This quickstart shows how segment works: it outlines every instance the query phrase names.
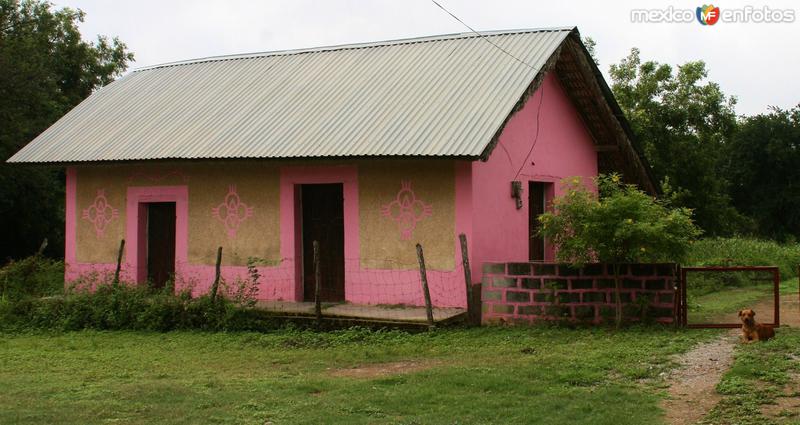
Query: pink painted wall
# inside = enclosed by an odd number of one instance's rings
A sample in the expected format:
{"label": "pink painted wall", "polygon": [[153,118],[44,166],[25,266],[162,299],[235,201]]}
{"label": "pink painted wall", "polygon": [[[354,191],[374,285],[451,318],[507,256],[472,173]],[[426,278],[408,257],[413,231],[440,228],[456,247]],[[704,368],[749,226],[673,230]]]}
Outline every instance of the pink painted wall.
{"label": "pink painted wall", "polygon": [[[299,272],[301,268],[296,221],[299,217],[295,200],[295,189],[299,184],[342,183],[344,200],[345,297],[348,302],[375,304],[401,304],[424,305],[424,297],[421,289],[419,271],[416,267],[405,269],[375,269],[362,267],[360,262],[358,166],[351,165],[289,165],[280,167],[280,204],[273,207],[280,208],[280,261],[278,265],[258,267],[261,277],[258,299],[269,300],[302,301],[303,289]],[[204,229],[189,228],[188,186],[156,186],[128,186],[126,191],[125,220],[126,247],[123,259],[121,278],[129,282],[142,282],[146,280],[145,261],[144,204],[151,202],[176,202],[176,290],[188,289],[196,296],[208,292],[215,275],[214,264],[193,264],[188,261],[189,232],[198,232]],[[80,263],[76,261],[77,179],[75,169],[67,169],[66,229],[66,280],[71,281],[94,274],[98,280],[109,279],[116,266],[112,263]],[[428,272],[429,286],[433,303],[437,307],[466,307],[466,298],[460,252],[457,248],[453,250],[455,267],[451,270],[432,270]],[[458,247],[458,233],[464,233],[471,237],[472,228],[471,203],[471,175],[470,162],[448,163],[455,168],[455,232],[452,236],[453,246]],[[248,278],[246,266],[222,266],[221,271],[222,277],[229,282]]]}
{"label": "pink painted wall", "polygon": [[[552,183],[552,190],[548,195],[548,201],[561,193],[561,179],[573,176],[593,177],[597,175],[597,155],[591,138],[578,113],[565,93],[554,74],[548,74],[540,87],[527,101],[523,108],[512,117],[501,134],[497,145],[486,162],[475,161],[472,166],[472,203],[473,211],[472,266],[476,281],[480,280],[480,265],[485,262],[503,262],[528,261],[528,181]],[[514,179],[521,181],[523,188],[523,208],[516,209],[515,201],[511,196],[511,183]],[[549,261],[554,255],[552,249],[547,249],[546,257]]]}
{"label": "pink painted wall", "polygon": [[[424,305],[424,295],[421,287],[419,270],[415,267],[404,270],[375,269],[362,267],[358,262],[346,262],[345,275],[345,289],[347,301],[355,303]],[[454,248],[454,266],[452,270],[428,270],[427,275],[432,304],[438,307],[466,307],[466,290],[458,237],[459,233],[465,233],[469,239],[472,233],[471,196],[471,172],[469,162],[453,162],[455,169],[455,231],[452,237]],[[359,223],[353,220],[353,225],[357,228]],[[346,220],[345,229],[347,233],[348,222]]]}

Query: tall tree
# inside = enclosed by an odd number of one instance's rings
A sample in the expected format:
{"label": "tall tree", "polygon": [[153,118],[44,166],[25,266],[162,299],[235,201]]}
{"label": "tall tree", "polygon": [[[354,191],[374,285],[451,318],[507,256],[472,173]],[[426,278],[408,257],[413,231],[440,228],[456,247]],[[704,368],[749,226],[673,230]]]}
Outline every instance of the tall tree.
{"label": "tall tree", "polygon": [[611,65],[612,89],[620,105],[626,114],[636,135],[643,145],[645,154],[657,179],[668,183],[676,193],[675,204],[693,209],[696,222],[710,235],[728,234],[737,231],[744,220],[732,206],[728,194],[728,183],[723,173],[723,149],[736,131],[735,98],[724,95],[717,83],[707,80],[708,73],[704,61],[688,62],[674,70],[670,65],[641,60],[639,50],[635,48],[620,63]]}
{"label": "tall tree", "polygon": [[133,56],[119,39],[99,36],[95,42],[86,42],[81,37],[78,25],[85,18],[82,11],[68,8],[56,9],[51,3],[40,0],[0,0],[0,158],[3,162],[0,166],[0,219],[3,224],[0,242],[0,261],[33,253],[45,237],[50,240],[48,253],[57,256],[63,255],[64,192],[63,173],[60,169],[46,169],[39,167],[8,165],[4,161],[99,87],[109,83],[126,70]]}
{"label": "tall tree", "polygon": [[800,105],[789,110],[774,108],[769,113],[743,118],[737,133],[733,138],[727,149],[727,174],[731,182],[731,195],[735,208],[753,219],[759,236],[786,241],[800,239]]}

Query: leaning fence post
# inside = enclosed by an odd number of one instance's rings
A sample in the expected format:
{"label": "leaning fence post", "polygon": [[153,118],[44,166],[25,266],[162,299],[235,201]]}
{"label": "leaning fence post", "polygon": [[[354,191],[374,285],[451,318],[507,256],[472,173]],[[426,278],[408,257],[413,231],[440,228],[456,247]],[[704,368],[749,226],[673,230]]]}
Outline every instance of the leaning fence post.
{"label": "leaning fence post", "polygon": [[120,244],[117,259],[115,272],[113,280],[113,284],[116,285],[119,283],[119,280],[121,268],[121,263],[125,244],[125,240],[123,238],[120,242]]}
{"label": "leaning fence post", "polygon": [[467,239],[465,234],[461,233],[459,236],[460,244],[461,248],[462,264],[464,271],[465,282],[466,286],[467,308],[467,317],[470,323],[475,323],[474,317],[473,294],[471,271],[468,254]]}
{"label": "leaning fence post", "polygon": [[432,304],[428,285],[427,276],[424,258],[423,249],[421,245],[417,242],[416,247],[419,264],[422,287],[426,305],[427,318],[429,329],[435,326],[432,308]]}
{"label": "leaning fence post", "polygon": [[317,327],[321,327],[322,317],[321,300],[320,296],[321,290],[321,279],[320,260],[319,243],[315,239],[313,242],[313,253],[315,284],[315,290],[314,295],[316,323]]}
{"label": "leaning fence post", "polygon": [[44,250],[47,248],[48,244],[48,239],[46,238],[45,237],[40,245],[40,246],[35,255],[35,256],[39,257],[43,255]]}
{"label": "leaning fence post", "polygon": [[222,247],[220,246],[217,251],[216,265],[215,270],[215,279],[212,286],[211,291],[211,299],[212,303],[215,302],[218,290],[219,283],[221,276],[221,265],[222,251]]}

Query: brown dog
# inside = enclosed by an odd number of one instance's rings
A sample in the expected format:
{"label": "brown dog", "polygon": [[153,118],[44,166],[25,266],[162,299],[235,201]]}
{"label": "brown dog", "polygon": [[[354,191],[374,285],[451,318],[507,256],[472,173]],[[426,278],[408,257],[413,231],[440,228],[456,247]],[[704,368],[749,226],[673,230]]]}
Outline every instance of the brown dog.
{"label": "brown dog", "polygon": [[765,341],[775,336],[774,329],[770,326],[759,324],[755,321],[754,317],[756,313],[751,309],[742,309],[738,314],[743,324],[742,329],[742,338],[743,342],[748,343],[756,341]]}

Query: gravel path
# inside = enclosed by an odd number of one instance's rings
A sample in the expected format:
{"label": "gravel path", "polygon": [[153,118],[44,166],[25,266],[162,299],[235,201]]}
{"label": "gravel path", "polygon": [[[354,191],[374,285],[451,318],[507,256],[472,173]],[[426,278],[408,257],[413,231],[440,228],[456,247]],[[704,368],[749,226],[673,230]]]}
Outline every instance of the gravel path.
{"label": "gravel path", "polygon": [[662,403],[662,407],[666,412],[666,422],[670,424],[693,424],[698,421],[715,406],[721,397],[715,392],[715,386],[720,380],[722,375],[732,364],[734,347],[737,341],[739,330],[732,330],[720,338],[700,345],[677,358],[680,366],[671,373],[667,380],[669,384],[669,398]]}

